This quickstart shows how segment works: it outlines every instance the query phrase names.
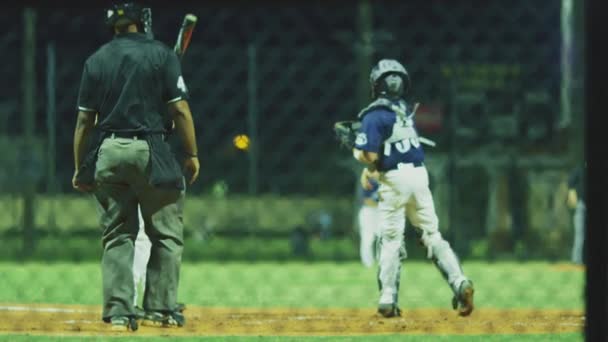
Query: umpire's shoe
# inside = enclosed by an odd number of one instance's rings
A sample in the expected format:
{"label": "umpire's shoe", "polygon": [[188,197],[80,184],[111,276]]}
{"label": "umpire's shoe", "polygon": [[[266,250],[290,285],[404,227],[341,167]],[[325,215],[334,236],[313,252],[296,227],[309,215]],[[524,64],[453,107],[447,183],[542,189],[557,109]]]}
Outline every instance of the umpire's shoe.
{"label": "umpire's shoe", "polygon": [[[143,320],[146,314],[146,311],[142,308],[138,306],[136,306],[134,307],[135,311],[135,315],[137,320]],[[182,313],[186,308],[185,304],[181,303],[178,303],[177,302],[175,311]]]}
{"label": "umpire's shoe", "polygon": [[384,317],[387,318],[396,317],[400,317],[401,315],[401,311],[399,307],[395,304],[390,303],[392,304],[379,304],[378,307],[378,313]]}
{"label": "umpire's shoe", "polygon": [[135,317],[127,316],[115,316],[110,319],[111,326],[111,330],[116,331],[135,331],[138,329],[138,325],[137,321]]}
{"label": "umpire's shoe", "polygon": [[141,324],[145,326],[164,327],[180,327],[184,326],[185,322],[185,318],[182,312],[176,311],[165,312],[157,311],[147,311],[142,320]]}
{"label": "umpire's shoe", "polygon": [[474,289],[473,284],[470,280],[466,280],[461,283],[458,291],[458,295],[453,297],[452,302],[453,309],[458,311],[459,316],[469,316],[472,312],[474,308],[473,295],[474,297]]}
{"label": "umpire's shoe", "polygon": [[136,319],[140,320],[144,318],[146,313],[144,309],[138,306],[135,306],[134,308]]}

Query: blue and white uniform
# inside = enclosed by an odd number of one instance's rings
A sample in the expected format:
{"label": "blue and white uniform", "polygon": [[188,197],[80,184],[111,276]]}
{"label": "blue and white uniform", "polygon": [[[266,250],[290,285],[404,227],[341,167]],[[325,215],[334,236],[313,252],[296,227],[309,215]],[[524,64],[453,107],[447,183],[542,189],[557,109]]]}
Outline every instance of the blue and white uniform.
{"label": "blue and white uniform", "polygon": [[[411,163],[415,167],[419,167],[423,165],[424,159],[424,152],[415,129],[413,117],[406,115],[405,112],[409,108],[403,100],[396,102],[390,102],[392,109],[382,106],[373,108],[363,116],[361,131],[358,135],[355,148],[365,151],[378,153],[380,158],[379,167],[379,171],[384,172],[397,169]],[[397,115],[395,110],[402,111],[402,115]]]}
{"label": "blue and white uniform", "polygon": [[376,181],[372,181],[373,189],[368,190],[361,188],[361,195],[362,199],[358,215],[358,219],[360,242],[360,258],[363,265],[367,267],[372,267],[375,262],[375,246],[378,235],[378,212],[377,208],[378,198],[377,190],[379,185]]}
{"label": "blue and white uniform", "polygon": [[461,269],[459,261],[448,242],[444,240],[438,228],[438,218],[435,211],[432,194],[429,188],[429,178],[424,162],[424,151],[415,128],[414,115],[409,107],[403,100],[391,101],[385,98],[381,98],[361,112],[362,125],[354,147],[359,150],[377,153],[379,158],[377,166],[380,172],[378,193],[380,198],[378,206],[378,220],[380,240],[379,271],[380,296],[379,305],[397,305],[401,265],[404,249],[404,236],[406,217],[419,231],[421,239],[427,250],[427,256],[432,259],[456,295],[462,282],[467,280]]}

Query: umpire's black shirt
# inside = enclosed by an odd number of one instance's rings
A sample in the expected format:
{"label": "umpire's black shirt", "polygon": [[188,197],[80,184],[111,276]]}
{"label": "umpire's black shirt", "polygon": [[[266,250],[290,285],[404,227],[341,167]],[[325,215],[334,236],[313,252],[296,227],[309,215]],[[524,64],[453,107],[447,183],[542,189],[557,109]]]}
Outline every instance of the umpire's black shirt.
{"label": "umpire's black shirt", "polygon": [[181,66],[174,51],[161,42],[149,39],[143,33],[122,33],[116,35],[112,40],[101,47],[86,60],[79,91],[78,102],[78,110],[98,113],[97,127],[99,138],[85,158],[80,173],[82,183],[93,183],[95,164],[99,147],[104,138],[113,133],[131,133],[144,136],[150,147],[150,183],[154,185],[183,188],[183,174],[168,144],[163,139],[161,133],[165,132],[167,104],[188,98],[187,88],[181,74]]}
{"label": "umpire's black shirt", "polygon": [[79,91],[78,110],[98,113],[98,126],[102,131],[121,132],[159,132],[163,130],[168,103],[188,98],[187,89],[181,74],[181,67],[176,54],[171,49],[161,42],[147,38],[143,33],[122,33],[117,35],[88,58],[85,64]]}

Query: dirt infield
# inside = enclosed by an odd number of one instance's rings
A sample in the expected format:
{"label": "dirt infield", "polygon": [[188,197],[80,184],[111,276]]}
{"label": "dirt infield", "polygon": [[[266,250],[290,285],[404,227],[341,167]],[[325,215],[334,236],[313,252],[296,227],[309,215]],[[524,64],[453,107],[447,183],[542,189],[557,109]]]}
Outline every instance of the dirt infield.
{"label": "dirt infield", "polygon": [[[478,308],[469,318],[458,317],[453,310],[423,309],[404,310],[402,317],[386,319],[375,314],[374,309],[277,309],[225,308],[191,307],[186,308],[187,325],[182,328],[164,328],[142,327],[135,333],[139,335],[212,336],[232,335],[247,336],[272,336],[283,335],[288,336],[394,334],[486,334],[562,333],[583,331],[584,317],[582,312],[573,310],[534,310],[526,309],[502,310],[486,308]],[[109,326],[100,321],[100,306],[36,305],[6,304],[0,306],[0,334],[71,335],[81,336],[96,335],[116,335],[125,334],[110,331]]]}
{"label": "dirt infield", "polygon": [[568,272],[583,272],[587,269],[584,265],[580,265],[568,263],[561,263],[553,265],[552,269],[555,271]]}

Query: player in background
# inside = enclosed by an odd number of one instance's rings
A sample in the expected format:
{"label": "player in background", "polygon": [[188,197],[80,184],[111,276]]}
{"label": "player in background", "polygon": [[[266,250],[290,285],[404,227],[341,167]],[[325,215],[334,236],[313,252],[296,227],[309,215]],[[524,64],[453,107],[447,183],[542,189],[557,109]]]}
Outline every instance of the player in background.
{"label": "player in background", "polygon": [[574,239],[571,254],[571,262],[580,265],[584,264],[583,251],[585,232],[585,219],[586,215],[585,192],[585,180],[586,162],[585,165],[576,167],[570,174],[568,181],[568,191],[567,202],[569,207],[574,210],[573,218],[574,234]]}
{"label": "player in background", "polygon": [[378,281],[380,289],[378,312],[385,317],[399,316],[398,295],[401,264],[404,247],[403,235],[407,216],[411,224],[420,231],[420,240],[427,249],[427,257],[432,260],[448,283],[454,294],[452,304],[460,316],[469,316],[473,310],[473,283],[464,275],[458,258],[440,232],[431,192],[429,188],[429,177],[424,162],[424,152],[414,124],[412,107],[403,99],[409,87],[409,76],[405,68],[396,60],[382,59],[372,70],[370,75],[371,93],[373,102],[361,111],[358,116],[362,122],[360,132],[356,138],[353,157],[365,165],[361,177],[362,186],[367,189],[372,189],[371,179],[378,181],[380,249]]}
{"label": "player in background", "polygon": [[139,229],[135,240],[133,264],[133,276],[135,289],[134,290],[134,305],[137,318],[145,316],[145,311],[138,305],[140,290],[142,294],[145,293],[147,264],[150,256],[151,242],[145,232],[145,226],[140,207],[138,205],[138,211]]}
{"label": "player in background", "polygon": [[372,186],[370,190],[359,187],[360,197],[360,202],[361,202],[358,214],[358,220],[360,243],[360,257],[362,264],[366,267],[370,267],[374,266],[376,259],[376,245],[378,234],[378,209],[378,196],[377,192],[378,186],[378,182],[371,180]]}

